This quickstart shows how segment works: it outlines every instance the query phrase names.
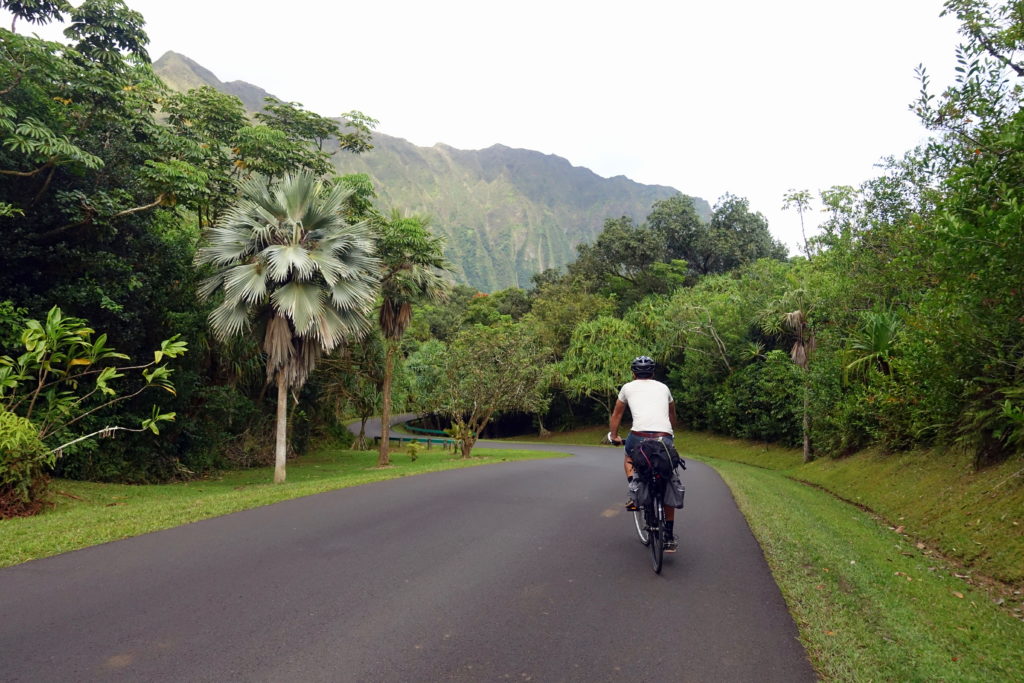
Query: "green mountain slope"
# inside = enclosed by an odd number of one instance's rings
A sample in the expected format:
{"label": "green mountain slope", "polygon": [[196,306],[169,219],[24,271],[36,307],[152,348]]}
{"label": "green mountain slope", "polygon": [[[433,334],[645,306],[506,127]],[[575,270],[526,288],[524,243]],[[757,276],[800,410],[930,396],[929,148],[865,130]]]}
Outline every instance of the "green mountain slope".
{"label": "green mountain slope", "polygon": [[[433,232],[446,237],[446,249],[458,279],[486,292],[514,285],[528,286],[531,274],[565,264],[575,257],[575,245],[596,238],[606,218],[626,216],[642,221],[655,201],[675,195],[678,191],[670,187],[638,184],[623,176],[604,178],[555,155],[497,145],[481,150],[459,150],[443,144],[422,148],[397,137],[375,132],[374,149],[361,155],[338,154],[333,158],[340,173],[366,173],[374,180],[384,209],[394,208],[431,215]],[[227,84],[188,58],[169,51],[153,67],[169,86],[180,91],[206,84],[239,97],[249,110],[255,110],[267,93],[255,86],[239,81]],[[699,214],[709,217],[711,209],[705,199],[694,198]]]}
{"label": "green mountain slope", "polygon": [[223,93],[234,95],[240,99],[247,110],[253,112],[262,110],[265,97],[270,95],[267,91],[243,81],[222,82],[211,72],[186,56],[169,50],[160,59],[153,63],[154,70],[169,87],[176,91],[183,92],[206,85],[214,88]]}

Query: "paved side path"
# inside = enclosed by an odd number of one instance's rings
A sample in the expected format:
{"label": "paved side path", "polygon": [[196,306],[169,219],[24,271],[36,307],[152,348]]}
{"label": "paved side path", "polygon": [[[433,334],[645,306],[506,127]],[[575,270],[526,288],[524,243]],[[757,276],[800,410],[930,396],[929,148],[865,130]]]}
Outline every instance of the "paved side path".
{"label": "paved side path", "polygon": [[551,447],[575,454],[573,458],[494,465],[404,478],[293,500],[0,570],[0,681],[130,680],[135,681],[525,681],[814,681],[787,610],[756,543],[724,484],[712,470],[694,462],[687,472],[687,507],[679,516],[680,552],[667,558],[662,574],[656,576],[623,508],[624,486],[619,449],[596,447]]}

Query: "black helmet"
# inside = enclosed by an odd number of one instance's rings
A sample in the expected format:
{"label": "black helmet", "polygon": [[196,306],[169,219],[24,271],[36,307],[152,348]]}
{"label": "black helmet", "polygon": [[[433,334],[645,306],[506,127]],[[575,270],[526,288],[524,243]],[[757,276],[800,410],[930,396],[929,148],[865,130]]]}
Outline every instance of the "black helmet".
{"label": "black helmet", "polygon": [[634,374],[638,376],[649,376],[654,374],[655,368],[655,361],[649,357],[645,356],[640,356],[631,361],[631,369]]}

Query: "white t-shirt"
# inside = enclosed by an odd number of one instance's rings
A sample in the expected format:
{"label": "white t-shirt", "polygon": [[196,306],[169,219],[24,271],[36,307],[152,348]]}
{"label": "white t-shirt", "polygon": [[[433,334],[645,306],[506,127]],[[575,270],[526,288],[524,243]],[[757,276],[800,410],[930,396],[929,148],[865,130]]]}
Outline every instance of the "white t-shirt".
{"label": "white t-shirt", "polygon": [[618,400],[628,405],[633,419],[631,431],[674,433],[669,418],[669,405],[674,400],[668,387],[659,381],[651,379],[636,379],[622,386],[618,396]]}

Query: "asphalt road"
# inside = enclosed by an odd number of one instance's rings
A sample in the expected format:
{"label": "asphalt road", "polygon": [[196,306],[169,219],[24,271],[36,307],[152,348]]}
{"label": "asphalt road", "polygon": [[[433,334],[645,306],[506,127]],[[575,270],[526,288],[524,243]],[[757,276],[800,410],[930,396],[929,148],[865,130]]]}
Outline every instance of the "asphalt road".
{"label": "asphalt road", "polygon": [[574,458],[502,464],[397,479],[289,501],[0,570],[0,681],[504,681],[809,681],[815,678],[760,549],[722,481],[710,468],[692,462],[685,476],[687,506],[678,516],[679,553],[667,556],[662,575],[655,575],[623,506],[625,490],[620,451],[607,447],[554,447],[575,454]]}

